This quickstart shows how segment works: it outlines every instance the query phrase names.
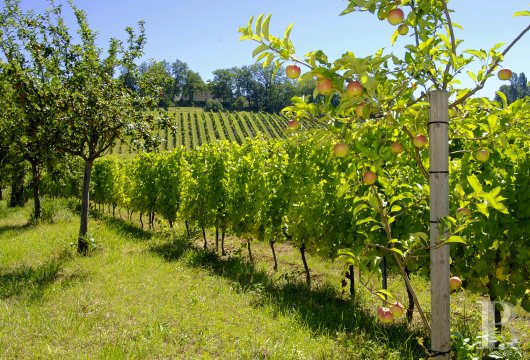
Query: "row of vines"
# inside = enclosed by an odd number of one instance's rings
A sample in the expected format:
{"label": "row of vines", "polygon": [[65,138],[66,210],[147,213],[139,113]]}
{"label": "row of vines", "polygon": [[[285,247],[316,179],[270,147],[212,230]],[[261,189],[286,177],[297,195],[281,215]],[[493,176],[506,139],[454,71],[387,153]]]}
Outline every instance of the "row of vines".
{"label": "row of vines", "polygon": [[[160,150],[171,150],[178,147],[183,147],[190,149],[219,140],[227,140],[242,143],[247,139],[261,136],[267,139],[279,139],[286,138],[287,118],[281,115],[266,113],[240,112],[208,112],[200,110],[187,110],[177,109],[168,111],[166,115],[168,119],[169,126],[161,131],[159,135],[161,140]],[[131,154],[135,150],[122,140],[113,148],[112,153],[117,154]],[[318,126],[317,122],[309,122],[304,125],[307,130]]]}
{"label": "row of vines", "polygon": [[[301,251],[308,287],[312,283],[305,253],[344,260],[349,278],[353,285],[355,268],[357,281],[365,283],[368,274],[381,272],[381,263],[392,260],[404,276],[428,271],[429,240],[426,231],[429,227],[429,189],[413,158],[427,167],[427,150],[415,147],[410,134],[389,131],[392,125],[380,120],[369,120],[347,129],[339,123],[331,129],[295,134],[287,140],[247,139],[241,144],[225,141],[204,144],[193,151],[178,147],[169,152],[140,154],[130,161],[109,156],[95,162],[91,198],[92,202],[122,207],[147,216],[152,227],[155,216],[163,217],[172,227],[177,219],[197,225],[202,231],[206,248],[206,229],[215,229],[217,251],[224,253],[223,239],[227,232],[246,240],[250,255],[252,241],[268,242],[274,255],[275,242],[287,241]],[[491,299],[511,301],[530,311],[530,274],[526,265],[530,259],[530,251],[526,245],[530,227],[530,192],[530,140],[519,132],[526,128],[529,103],[522,100],[500,108],[480,98],[471,102],[476,122],[475,126],[468,125],[464,137],[476,137],[477,132],[486,131],[503,135],[465,142],[455,134],[451,147],[451,214],[442,222],[448,235],[443,243],[451,243],[452,273],[461,277],[467,290],[490,295]],[[343,141],[349,145],[347,156],[339,157],[334,154],[333,144]],[[477,161],[475,150],[488,148],[489,160]],[[409,320],[417,302],[409,284]],[[375,184],[367,184],[362,177],[369,170],[377,176]],[[397,154],[391,150],[391,144],[401,142],[404,151]],[[391,296],[384,288],[373,292],[384,299]],[[454,122],[452,132],[463,131],[462,123]],[[501,141],[503,151],[495,150]]]}

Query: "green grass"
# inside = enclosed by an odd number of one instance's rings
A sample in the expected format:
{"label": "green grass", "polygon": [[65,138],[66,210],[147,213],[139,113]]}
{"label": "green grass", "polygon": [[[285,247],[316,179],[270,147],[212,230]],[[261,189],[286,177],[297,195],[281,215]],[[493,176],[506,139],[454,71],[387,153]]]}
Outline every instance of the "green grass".
{"label": "green grass", "polygon": [[[182,359],[418,359],[426,356],[415,337],[426,337],[417,321],[408,329],[403,323],[384,327],[373,318],[379,302],[360,288],[357,302],[353,303],[340,293],[341,264],[308,256],[315,286],[309,291],[303,282],[302,265],[297,251],[285,244],[278,244],[279,272],[273,273],[270,250],[266,244],[252,243],[255,263],[248,262],[246,251],[239,252],[241,240],[233,237],[227,239],[228,257],[200,249],[201,240],[187,241],[182,225],[172,231],[161,226],[154,232],[141,230],[136,225],[100,214],[90,220],[90,230],[97,246],[89,257],[79,257],[71,243],[75,240],[78,229],[77,217],[69,211],[66,202],[46,203],[55,208],[48,222],[27,225],[31,208],[6,209],[4,200],[0,205],[0,358],[113,359],[177,358]],[[414,278],[422,297],[428,297],[428,285],[424,280]],[[391,281],[398,294],[403,285],[398,281]]]}

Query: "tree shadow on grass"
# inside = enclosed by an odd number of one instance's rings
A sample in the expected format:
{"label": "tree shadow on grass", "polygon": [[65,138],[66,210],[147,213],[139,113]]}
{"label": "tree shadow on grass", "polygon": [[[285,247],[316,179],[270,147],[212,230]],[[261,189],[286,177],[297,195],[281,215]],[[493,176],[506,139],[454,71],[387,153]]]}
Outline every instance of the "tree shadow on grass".
{"label": "tree shadow on grass", "polygon": [[374,315],[354,302],[339,298],[337,291],[331,284],[325,284],[309,289],[304,282],[294,279],[273,277],[264,270],[257,269],[254,265],[245,259],[237,257],[221,257],[214,252],[201,249],[195,246],[185,237],[180,236],[164,243],[153,246],[149,249],[168,261],[184,260],[189,266],[203,269],[214,275],[226,278],[233,282],[237,290],[243,292],[251,292],[257,295],[254,301],[254,306],[269,306],[280,313],[291,313],[295,311],[299,320],[317,334],[337,334],[342,331],[348,334],[345,338],[341,337],[340,341],[346,347],[351,345],[352,335],[361,332],[376,343],[386,342],[389,348],[400,352],[403,357],[416,359],[425,358],[425,352],[416,342],[415,337],[427,337],[419,331],[408,328],[402,323],[389,326],[382,326]]}
{"label": "tree shadow on grass", "polygon": [[11,231],[17,231],[17,232],[30,230],[33,224],[29,223],[25,223],[27,224],[17,225],[6,225],[0,226],[0,236],[1,236],[5,233]]}
{"label": "tree shadow on grass", "polygon": [[119,232],[127,236],[127,239],[131,240],[140,241],[144,241],[149,240],[153,237],[153,233],[150,231],[144,230],[125,220],[111,217],[99,214],[97,212],[93,212],[93,217],[104,222],[111,227],[115,228]]}
{"label": "tree shadow on grass", "polygon": [[[29,298],[31,300],[35,300],[41,298],[46,288],[59,279],[62,271],[66,262],[72,255],[66,251],[40,265],[34,266],[29,266],[23,265],[13,269],[4,269],[0,268],[0,299],[7,299],[13,297]],[[66,279],[67,282],[75,280],[76,276],[74,275]]]}

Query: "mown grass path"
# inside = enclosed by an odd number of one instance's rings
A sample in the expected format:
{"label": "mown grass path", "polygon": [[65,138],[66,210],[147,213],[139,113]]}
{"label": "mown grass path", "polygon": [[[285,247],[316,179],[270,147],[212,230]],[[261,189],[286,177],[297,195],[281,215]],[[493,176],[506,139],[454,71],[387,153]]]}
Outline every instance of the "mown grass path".
{"label": "mown grass path", "polygon": [[317,283],[311,291],[302,282],[302,266],[295,251],[279,244],[280,271],[274,274],[266,245],[254,244],[255,263],[248,262],[245,253],[239,254],[241,240],[232,238],[227,239],[229,255],[222,257],[213,252],[206,252],[182,236],[183,229],[148,232],[122,220],[100,215],[90,221],[96,248],[89,257],[78,257],[70,243],[76,238],[77,219],[63,202],[54,205],[53,223],[27,224],[31,206],[21,209],[5,209],[5,202],[0,202],[0,358],[101,359],[161,359],[166,358],[189,359],[418,359],[426,355],[417,343],[416,336],[423,336],[416,326],[408,330],[403,323],[387,327],[381,325],[372,317],[375,312],[365,304],[371,302],[376,307],[374,300],[361,292],[359,299],[363,306],[353,303],[340,294],[340,264],[308,258]]}

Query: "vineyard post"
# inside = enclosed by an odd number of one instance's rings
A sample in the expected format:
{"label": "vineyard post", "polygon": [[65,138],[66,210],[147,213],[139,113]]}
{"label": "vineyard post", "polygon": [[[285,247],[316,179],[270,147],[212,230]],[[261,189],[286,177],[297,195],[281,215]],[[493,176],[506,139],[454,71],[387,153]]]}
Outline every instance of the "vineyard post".
{"label": "vineyard post", "polygon": [[448,181],[448,160],[449,156],[448,141],[448,93],[444,90],[436,90],[429,93],[429,127],[430,149],[430,174],[429,178],[430,188],[430,243],[433,248],[430,253],[431,279],[431,347],[434,358],[439,359],[449,359],[451,347],[450,328],[450,296],[449,279],[450,275],[449,260],[449,245],[437,246],[445,234],[440,234],[441,226],[440,218],[447,216],[449,208]]}

